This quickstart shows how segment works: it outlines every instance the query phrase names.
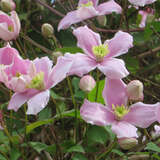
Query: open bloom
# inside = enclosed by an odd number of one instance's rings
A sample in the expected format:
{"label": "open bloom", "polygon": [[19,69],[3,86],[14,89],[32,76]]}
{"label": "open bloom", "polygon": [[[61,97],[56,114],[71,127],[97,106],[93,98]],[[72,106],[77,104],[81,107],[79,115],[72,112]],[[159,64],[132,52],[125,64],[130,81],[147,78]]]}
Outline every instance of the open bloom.
{"label": "open bloom", "polygon": [[109,0],[108,2],[103,3],[99,5],[98,4],[98,0],[79,0],[79,4],[78,5],[77,10],[72,11],[67,14],[60,22],[58,26],[58,30],[65,29],[69,27],[71,25],[92,17],[97,16],[109,14],[113,13],[111,12],[121,13],[122,11],[121,7],[113,0]]}
{"label": "open bloom", "polygon": [[102,43],[99,34],[94,32],[86,26],[82,27],[80,27],[74,30],[73,33],[76,37],[78,40],[78,44],[77,42],[78,47],[82,48],[85,54],[80,53],[74,54],[66,53],[65,56],[66,57],[73,60],[73,64],[71,69],[69,73],[70,75],[74,74],[80,76],[82,76],[95,69],[96,67],[107,76],[111,78],[119,79],[124,77],[128,75],[129,74],[126,68],[123,60],[115,58],[114,57],[121,55],[127,52],[129,48],[133,46],[133,37],[129,34],[121,31],[117,32],[113,38],[109,40],[106,40],[103,45]]}
{"label": "open bloom", "polygon": [[156,0],[129,0],[130,3],[136,6],[144,6],[148,4],[154,3]]}
{"label": "open bloom", "polygon": [[97,103],[93,103],[86,100],[85,101],[80,110],[80,113],[83,119],[89,123],[98,125],[103,126],[107,125],[111,125],[111,127],[112,131],[116,134],[118,138],[125,138],[138,137],[137,132],[136,134],[137,129],[135,126],[143,128],[146,128],[156,121],[156,109],[160,107],[160,103],[152,104],[145,104],[141,102],[138,102],[134,104],[130,105],[129,104],[128,97],[126,91],[126,85],[122,80],[116,79],[107,79],[106,82],[105,87],[103,91],[103,97],[105,101],[106,105],[105,107],[104,105]]}
{"label": "open bloom", "polygon": [[66,61],[64,57],[59,57],[56,65],[52,68],[52,61],[50,61],[48,57],[38,58],[32,61],[22,59],[19,55],[17,51],[9,46],[0,49],[0,81],[4,83],[7,87],[15,92],[12,97],[7,108],[16,111],[26,102],[27,102],[28,106],[27,114],[36,114],[42,110],[47,104],[49,100],[50,92],[49,94],[49,89],[53,87],[58,83],[64,79],[72,64],[72,61],[68,60],[67,59]]}
{"label": "open bloom", "polygon": [[1,11],[0,12],[0,38],[6,41],[7,41],[11,40],[16,39],[16,38],[19,34],[21,26],[20,23],[17,13],[14,11],[10,12],[11,15],[10,16],[5,13]]}

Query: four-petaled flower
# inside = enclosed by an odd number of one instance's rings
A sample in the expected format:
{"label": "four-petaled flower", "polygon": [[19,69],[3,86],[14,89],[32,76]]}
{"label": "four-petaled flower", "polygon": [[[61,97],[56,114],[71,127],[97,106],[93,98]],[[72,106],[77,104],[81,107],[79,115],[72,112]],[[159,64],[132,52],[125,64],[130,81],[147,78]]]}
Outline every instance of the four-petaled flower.
{"label": "four-petaled flower", "polygon": [[160,108],[160,103],[152,104],[145,104],[141,102],[138,102],[134,104],[130,105],[129,104],[128,97],[126,89],[126,85],[122,80],[118,79],[106,79],[106,82],[105,87],[103,91],[103,97],[105,101],[106,105],[105,107],[104,105],[97,103],[93,103],[86,100],[85,101],[80,110],[81,117],[87,122],[93,124],[99,125],[102,126],[111,125],[111,127],[112,131],[116,134],[118,138],[125,138],[138,137],[137,132],[136,134],[137,129],[135,126],[143,128],[146,128],[150,126],[153,122],[157,121],[157,109]]}

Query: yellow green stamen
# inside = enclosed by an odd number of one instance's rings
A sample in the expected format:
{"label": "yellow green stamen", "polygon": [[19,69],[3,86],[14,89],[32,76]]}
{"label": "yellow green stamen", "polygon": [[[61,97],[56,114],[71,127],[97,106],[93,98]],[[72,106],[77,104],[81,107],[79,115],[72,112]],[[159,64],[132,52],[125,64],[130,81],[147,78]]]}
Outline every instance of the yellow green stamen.
{"label": "yellow green stamen", "polygon": [[34,76],[30,83],[31,84],[27,85],[27,88],[30,88],[40,90],[44,90],[45,86],[44,85],[44,73],[43,72],[39,72],[35,77]]}
{"label": "yellow green stamen", "polygon": [[14,27],[12,26],[8,26],[8,30],[11,32],[14,32]]}
{"label": "yellow green stamen", "polygon": [[105,45],[93,46],[92,49],[93,52],[96,57],[97,61],[102,61],[105,56],[109,53],[108,45],[106,43]]}
{"label": "yellow green stamen", "polygon": [[93,6],[93,2],[92,1],[88,1],[88,3],[83,4],[79,4],[81,5],[77,8],[85,7],[89,7]]}
{"label": "yellow green stamen", "polygon": [[112,108],[116,117],[117,120],[121,120],[127,113],[128,115],[129,109],[127,109],[124,105],[118,106],[114,106],[116,105],[112,104]]}

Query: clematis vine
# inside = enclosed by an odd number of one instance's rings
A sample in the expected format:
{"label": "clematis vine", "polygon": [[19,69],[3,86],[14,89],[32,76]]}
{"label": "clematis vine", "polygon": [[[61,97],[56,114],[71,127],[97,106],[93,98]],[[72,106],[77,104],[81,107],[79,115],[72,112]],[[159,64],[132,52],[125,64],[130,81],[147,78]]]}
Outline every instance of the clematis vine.
{"label": "clematis vine", "polygon": [[76,37],[78,41],[77,46],[78,44],[78,47],[82,48],[85,54],[79,53],[74,54],[66,53],[65,56],[67,58],[73,60],[73,64],[71,69],[69,73],[69,75],[73,75],[74,74],[78,76],[82,76],[95,69],[96,67],[107,76],[111,78],[118,79],[125,77],[129,74],[125,66],[125,64],[123,60],[115,58],[114,57],[121,55],[127,52],[129,48],[133,47],[133,37],[129,34],[121,31],[117,32],[113,38],[109,40],[106,40],[103,45],[102,43],[99,34],[94,32],[86,26],[82,27],[80,27],[74,30],[73,33]]}
{"label": "clematis vine", "polygon": [[10,103],[9,101],[8,109],[11,110],[17,111],[26,101],[28,105],[27,115],[28,114],[36,114],[42,110],[47,104],[49,100],[50,92],[49,94],[49,89],[53,87],[65,78],[72,64],[72,60],[66,60],[66,58],[62,57],[62,56],[58,58],[57,63],[53,68],[52,66],[52,62],[48,57],[38,58],[32,61],[28,60],[25,60],[21,58],[16,49],[12,48],[9,45],[5,47],[0,49],[0,81],[4,83],[7,87],[15,92],[11,98]]}
{"label": "clematis vine", "polygon": [[126,85],[122,80],[118,79],[107,79],[106,82],[105,87],[103,91],[103,97],[105,101],[106,105],[105,106],[101,104],[89,102],[88,100],[85,100],[80,110],[81,117],[87,122],[93,124],[102,126],[111,125],[111,127],[112,131],[116,134],[119,139],[122,138],[127,138],[138,137],[137,132],[136,134],[137,129],[135,126],[142,128],[146,128],[150,126],[151,124],[157,120],[156,117],[157,108],[159,108],[160,107],[160,103],[152,104],[145,104],[141,102],[138,102],[134,104],[130,105],[129,104],[128,96],[127,93],[126,89]]}
{"label": "clematis vine", "polygon": [[154,3],[156,0],[129,0],[130,3],[136,6],[144,6],[148,4]]}
{"label": "clematis vine", "polygon": [[6,41],[7,41],[11,40],[16,39],[19,34],[21,26],[20,23],[20,21],[16,12],[14,11],[10,12],[10,16],[7,14],[1,11],[0,12],[0,38]]}
{"label": "clematis vine", "polygon": [[71,25],[82,21],[86,19],[91,18],[95,16],[97,16],[111,14],[112,12],[121,13],[122,11],[121,7],[113,0],[109,0],[108,2],[103,3],[99,5],[98,6],[98,1],[100,0],[79,0],[79,1],[78,5],[77,10],[72,11],[68,13],[67,14],[60,22],[58,26],[58,30],[65,29],[66,29]]}

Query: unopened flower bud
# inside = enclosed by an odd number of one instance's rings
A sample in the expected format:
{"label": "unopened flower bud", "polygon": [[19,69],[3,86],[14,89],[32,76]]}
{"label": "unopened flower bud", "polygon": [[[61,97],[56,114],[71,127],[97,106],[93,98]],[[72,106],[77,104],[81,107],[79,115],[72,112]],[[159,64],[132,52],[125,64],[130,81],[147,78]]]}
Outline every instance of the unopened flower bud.
{"label": "unopened flower bud", "polygon": [[99,25],[104,26],[106,25],[107,21],[107,19],[105,15],[100,15],[102,16],[99,16],[96,18],[99,24]]}
{"label": "unopened flower bud", "polygon": [[52,36],[53,32],[54,34],[54,30],[52,26],[53,25],[51,25],[47,23],[46,23],[42,25],[41,30],[43,36],[48,37]]}
{"label": "unopened flower bud", "polygon": [[89,92],[95,87],[96,83],[93,77],[89,75],[85,75],[87,76],[82,77],[79,84],[80,89],[86,92]]}
{"label": "unopened flower bud", "polygon": [[55,62],[57,62],[57,58],[64,55],[62,54],[64,53],[62,53],[58,51],[57,52],[53,52],[52,54],[52,58],[53,62],[57,63]]}
{"label": "unopened flower bud", "polygon": [[127,86],[127,92],[129,100],[131,100],[138,101],[138,100],[142,101],[143,99],[143,83],[138,80],[134,80],[130,82]]}
{"label": "unopened flower bud", "polygon": [[15,10],[16,6],[15,2],[12,0],[1,0],[0,5],[3,11],[8,12],[13,11],[11,10]]}
{"label": "unopened flower bud", "polygon": [[138,144],[138,142],[136,138],[120,138],[122,139],[118,139],[118,142],[121,148],[125,150],[131,149],[132,148]]}

